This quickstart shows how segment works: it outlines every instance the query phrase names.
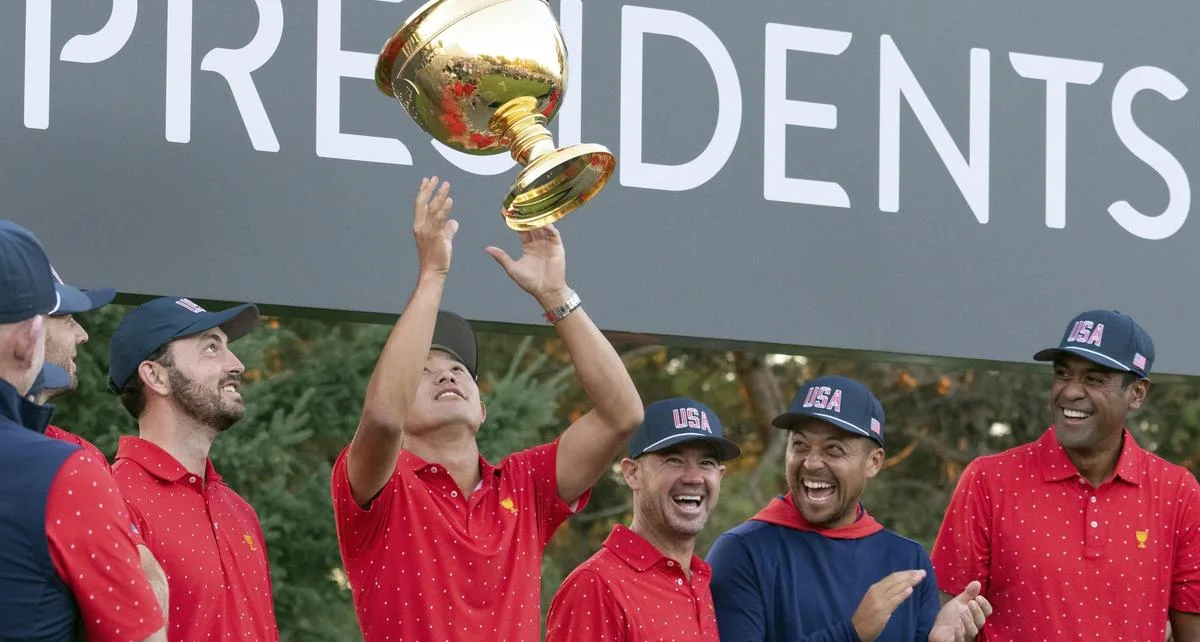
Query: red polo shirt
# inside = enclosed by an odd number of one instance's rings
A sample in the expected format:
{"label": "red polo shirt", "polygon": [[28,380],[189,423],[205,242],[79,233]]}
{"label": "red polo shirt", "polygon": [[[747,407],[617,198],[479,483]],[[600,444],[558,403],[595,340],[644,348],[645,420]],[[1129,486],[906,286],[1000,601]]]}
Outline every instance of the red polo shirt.
{"label": "red polo shirt", "polygon": [[955,491],[931,554],[941,592],[959,594],[971,580],[978,579],[994,609],[979,639],[995,642],[1042,640],[1163,640],[1169,609],[1192,613],[1200,612],[1200,485],[1190,472],[1138,447],[1127,430],[1114,475],[1096,488],[1081,477],[1058,442],[1052,427],[1037,441],[995,455],[978,458],[966,467]]}
{"label": "red polo shirt", "polygon": [[629,528],[618,524],[613,529],[601,549],[572,572],[565,580],[554,597],[548,613],[546,642],[652,642],[662,640],[682,640],[706,642],[718,642],[719,638],[712,596],[710,590],[711,568],[695,554],[691,559],[691,581],[687,579],[678,563],[662,554],[657,548]]}
{"label": "red polo shirt", "polygon": [[[49,424],[44,432],[47,437],[77,445],[103,466],[105,470],[111,473],[111,467],[102,451],[91,442],[81,437],[52,424]],[[128,528],[136,545],[144,546],[141,536],[140,527],[131,521]],[[129,509],[126,514],[132,516],[133,510]]]}
{"label": "red polo shirt", "polygon": [[[402,450],[391,478],[365,511],[353,499],[347,473],[348,447],[339,455],[332,473],[332,493],[339,545],[365,642],[460,641],[516,642],[540,639],[540,591],[542,552],[553,534],[573,511],[557,494],[557,441],[510,455],[493,467],[480,456],[481,484],[466,498],[444,467]],[[576,502],[576,512],[586,504],[590,491]]]}
{"label": "red polo shirt", "polygon": [[44,434],[48,437],[80,446],[85,451],[91,455],[107,469],[109,466],[106,456],[93,444],[89,441],[79,436],[69,432],[57,426],[51,424],[46,427]]}
{"label": "red polo shirt", "polygon": [[219,641],[275,642],[279,637],[273,608],[271,578],[260,524],[254,509],[223,482],[208,460],[204,479],[192,474],[161,447],[140,438],[121,436],[113,472],[148,548],[163,567],[170,593],[169,638],[172,642]]}
{"label": "red polo shirt", "polygon": [[163,626],[163,617],[154,594],[142,570],[130,528],[126,506],[102,458],[96,459],[84,451],[76,451],[60,468],[49,490],[45,510],[46,533],[51,557],[57,573],[75,597],[87,640],[97,642],[125,642],[145,639]]}

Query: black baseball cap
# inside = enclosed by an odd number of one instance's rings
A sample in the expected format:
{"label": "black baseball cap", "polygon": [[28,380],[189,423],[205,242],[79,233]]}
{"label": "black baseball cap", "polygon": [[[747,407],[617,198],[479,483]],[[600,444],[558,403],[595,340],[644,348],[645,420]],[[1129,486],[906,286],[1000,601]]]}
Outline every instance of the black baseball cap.
{"label": "black baseball cap", "polygon": [[55,287],[55,282],[45,250],[34,234],[25,228],[11,221],[0,219],[0,324],[18,323],[37,316],[55,313],[59,306],[59,296]]}
{"label": "black baseball cap", "polygon": [[809,381],[796,393],[788,412],[779,415],[772,422],[775,427],[791,430],[798,420],[804,417],[813,417],[853,434],[873,440],[882,448],[884,444],[884,431],[885,417],[882,404],[864,384],[849,378],[835,375],[826,375]]}
{"label": "black baseball cap", "polygon": [[252,304],[243,304],[218,312],[209,312],[188,298],[171,296],[154,299],[138,306],[125,315],[114,332],[109,345],[109,376],[108,385],[111,391],[120,392],[143,361],[161,347],[176,339],[193,335],[218,327],[224,331],[229,342],[237,340],[253,329],[259,317],[258,308]]}
{"label": "black baseball cap", "polygon": [[444,310],[439,310],[436,321],[431,345],[431,349],[441,350],[449,354],[456,360],[464,365],[473,378],[478,379],[477,365],[478,359],[477,338],[468,321],[460,315]]}
{"label": "black baseball cap", "polygon": [[636,430],[628,444],[628,458],[635,459],[645,454],[661,451],[682,443],[701,441],[710,443],[716,447],[721,461],[737,458],[741,453],[740,448],[733,442],[723,436],[723,427],[716,413],[703,403],[684,397],[675,397],[654,402],[645,408],[643,422]]}
{"label": "black baseball cap", "polygon": [[1073,354],[1105,367],[1120,371],[1133,373],[1142,378],[1148,378],[1155,358],[1153,341],[1148,333],[1129,316],[1117,311],[1098,309],[1084,312],[1078,315],[1068,324],[1058,347],[1040,350],[1032,357],[1037,361],[1056,361],[1066,354]]}

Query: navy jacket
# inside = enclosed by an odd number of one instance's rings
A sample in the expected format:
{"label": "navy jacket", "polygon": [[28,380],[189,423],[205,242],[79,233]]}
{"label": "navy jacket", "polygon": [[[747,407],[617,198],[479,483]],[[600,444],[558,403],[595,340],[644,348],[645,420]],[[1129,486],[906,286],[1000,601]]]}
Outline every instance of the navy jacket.
{"label": "navy jacket", "polygon": [[713,574],[711,583],[721,642],[860,642],[850,620],[870,586],[895,571],[923,569],[928,573],[909,598],[898,607],[876,642],[926,642],[941,604],[929,555],[920,544],[887,530],[863,511],[854,525],[825,531],[807,524],[789,497],[777,497],[761,513],[719,537],[706,557]]}

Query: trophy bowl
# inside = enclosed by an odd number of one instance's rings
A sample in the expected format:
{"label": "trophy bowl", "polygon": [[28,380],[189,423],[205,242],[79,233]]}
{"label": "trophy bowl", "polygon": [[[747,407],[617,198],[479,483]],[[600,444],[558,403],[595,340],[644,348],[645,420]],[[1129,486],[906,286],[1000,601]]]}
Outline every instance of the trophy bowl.
{"label": "trophy bowl", "polygon": [[546,0],[431,0],[413,13],[383,47],[376,62],[376,84],[382,92],[397,99],[415,122],[435,139],[453,149],[472,155],[493,155],[507,150],[522,168],[511,185],[501,207],[506,224],[513,230],[529,230],[555,222],[587,202],[605,185],[615,166],[615,158],[603,145],[579,144],[556,149],[547,125],[559,111],[567,86],[566,48],[558,24]]}

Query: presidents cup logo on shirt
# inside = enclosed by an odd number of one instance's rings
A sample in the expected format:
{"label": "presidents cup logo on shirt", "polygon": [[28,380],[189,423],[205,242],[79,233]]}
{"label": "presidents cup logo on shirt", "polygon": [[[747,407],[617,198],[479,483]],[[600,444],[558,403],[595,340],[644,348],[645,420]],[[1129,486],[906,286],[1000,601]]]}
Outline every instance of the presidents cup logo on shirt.
{"label": "presidents cup logo on shirt", "polygon": [[827,386],[814,386],[808,390],[802,407],[822,409],[840,413],[843,394],[841,389],[832,389]]}
{"label": "presidents cup logo on shirt", "polygon": [[1104,330],[1104,325],[1085,320],[1081,320],[1076,322],[1068,334],[1066,341],[1068,343],[1081,343],[1087,345],[1101,346],[1102,338]]}
{"label": "presidents cup logo on shirt", "polygon": [[703,411],[694,407],[686,407],[673,409],[674,428],[679,429],[692,429],[712,433],[711,426],[707,414]]}

